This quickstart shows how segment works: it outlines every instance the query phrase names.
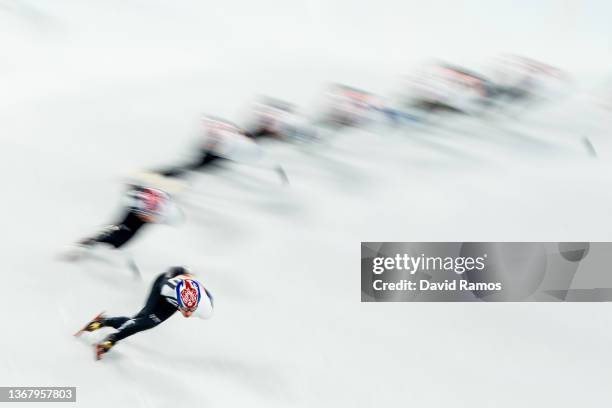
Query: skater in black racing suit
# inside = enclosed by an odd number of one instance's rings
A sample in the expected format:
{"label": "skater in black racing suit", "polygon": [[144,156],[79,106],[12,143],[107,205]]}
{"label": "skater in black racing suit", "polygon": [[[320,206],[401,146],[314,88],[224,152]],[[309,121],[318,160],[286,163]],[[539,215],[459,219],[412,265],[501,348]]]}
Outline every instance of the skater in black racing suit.
{"label": "skater in black racing suit", "polygon": [[100,314],[87,324],[77,335],[83,332],[91,332],[104,327],[109,327],[115,329],[114,333],[109,334],[102,342],[96,345],[96,355],[98,359],[118,342],[134,334],[157,326],[179,311],[186,317],[194,315],[201,318],[207,318],[211,316],[213,311],[213,299],[207,289],[184,267],[172,267],[166,272],[159,275],[154,281],[144,306],[140,311],[131,317],[124,316],[116,317],[110,317]]}
{"label": "skater in black racing suit", "polygon": [[85,238],[77,243],[82,247],[89,248],[99,244],[106,244],[116,249],[121,248],[131,240],[145,225],[162,221],[167,215],[168,210],[170,207],[170,196],[166,193],[158,189],[150,188],[139,186],[129,186],[127,193],[126,192],[127,204],[123,214],[119,221],[104,228],[97,234],[91,237]]}

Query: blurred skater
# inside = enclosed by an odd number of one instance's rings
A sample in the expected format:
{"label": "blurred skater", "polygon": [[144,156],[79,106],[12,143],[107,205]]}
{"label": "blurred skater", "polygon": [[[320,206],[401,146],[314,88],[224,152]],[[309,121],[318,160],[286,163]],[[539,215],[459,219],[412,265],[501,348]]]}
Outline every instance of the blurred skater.
{"label": "blurred skater", "polygon": [[246,127],[247,131],[246,135],[256,140],[263,138],[267,138],[292,142],[306,142],[315,140],[316,134],[312,126],[309,125],[307,120],[303,115],[299,114],[295,106],[287,102],[278,99],[267,97],[260,97],[253,106],[250,113],[249,123]]}
{"label": "blurred skater", "polygon": [[380,102],[376,96],[366,91],[342,84],[333,84],[327,91],[321,108],[322,110],[319,116],[319,121],[322,125],[337,129],[348,127],[360,127],[374,120],[378,112],[377,108]]}
{"label": "blurred skater", "polygon": [[[147,187],[139,185],[129,184],[124,197],[124,204],[120,215],[114,223],[103,228],[98,232],[77,242],[76,247],[71,249],[64,255],[64,259],[71,261],[76,261],[88,255],[93,255],[93,250],[102,247],[109,249],[122,249],[145,229],[147,225],[157,223],[171,223],[177,220],[181,215],[180,210],[174,204],[169,193],[164,191],[159,188]],[[134,272],[139,273],[133,260],[127,255],[127,264]]]}
{"label": "blurred skater", "polygon": [[202,138],[198,143],[191,158],[184,163],[165,168],[157,171],[161,175],[167,177],[186,177],[190,172],[201,171],[222,160],[226,160],[272,170],[278,174],[284,183],[288,182],[286,175],[281,166],[269,160],[261,148],[247,132],[235,125],[225,120],[208,116],[203,119],[203,128]]}
{"label": "blurred skater", "polygon": [[465,68],[444,63],[435,63],[426,66],[409,78],[402,99],[402,104],[406,109],[419,111],[427,114],[447,112],[453,112],[473,115],[482,113],[485,108],[489,106],[495,96],[496,88],[492,82],[483,76]]}
{"label": "blurred skater", "polygon": [[165,321],[178,311],[186,318],[194,316],[204,319],[211,317],[213,313],[213,299],[211,294],[193,274],[186,267],[172,267],[168,271],[157,276],[153,284],[143,308],[137,313],[130,317],[124,316],[112,317],[99,314],[74,335],[78,336],[85,332],[92,332],[108,326],[116,330],[107,336],[102,341],[95,345],[95,354],[97,361],[120,341],[139,332],[153,328]]}

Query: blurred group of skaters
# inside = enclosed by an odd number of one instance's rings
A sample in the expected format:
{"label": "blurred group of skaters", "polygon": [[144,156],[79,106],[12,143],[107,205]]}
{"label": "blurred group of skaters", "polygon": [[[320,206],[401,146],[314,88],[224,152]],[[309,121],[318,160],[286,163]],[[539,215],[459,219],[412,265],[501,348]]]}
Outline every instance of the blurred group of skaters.
{"label": "blurred group of skaters", "polygon": [[[477,117],[500,112],[519,106],[531,106],[541,102],[568,82],[567,76],[558,69],[536,60],[515,56],[505,56],[486,75],[460,66],[439,62],[428,63],[405,78],[399,92],[386,97],[343,84],[332,84],[327,89],[321,105],[316,107],[316,113],[308,115],[289,102],[269,97],[260,97],[253,105],[243,127],[223,118],[207,115],[202,118],[200,137],[189,158],[177,161],[171,166],[149,169],[130,176],[126,186],[122,215],[110,225],[81,240],[64,255],[66,259],[73,261],[94,257],[100,247],[123,251],[124,247],[151,224],[175,222],[183,216],[173,197],[181,192],[190,178],[200,172],[205,172],[223,162],[235,162],[267,170],[277,175],[279,182],[288,186],[291,176],[267,154],[259,141],[264,138],[296,144],[324,144],[327,136],[344,128],[358,128],[381,124],[394,127],[441,119],[446,115],[462,114]],[[108,317],[100,313],[78,333],[95,331],[104,327],[114,328],[114,332],[95,345],[98,358],[113,347],[116,342],[130,335],[156,326],[179,310],[186,318],[201,310],[206,317],[212,315],[212,295],[187,267],[173,267],[156,277],[144,309],[132,317]],[[140,271],[132,258],[128,255],[123,259],[135,275],[140,277]]]}

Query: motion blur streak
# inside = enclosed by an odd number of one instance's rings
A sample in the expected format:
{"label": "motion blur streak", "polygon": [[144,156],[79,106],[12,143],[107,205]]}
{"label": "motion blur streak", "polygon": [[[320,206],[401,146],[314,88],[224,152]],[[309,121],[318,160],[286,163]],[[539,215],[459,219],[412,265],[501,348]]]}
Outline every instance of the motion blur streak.
{"label": "motion blur streak", "polygon": [[[600,1],[376,1],[258,1],[36,1],[0,0],[0,145],[3,228],[2,253],[4,284],[0,314],[0,385],[78,386],[78,405],[87,407],[234,406],[417,406],[533,406],[573,407],[610,399],[609,377],[611,332],[606,304],[385,304],[360,304],[359,241],[610,241],[612,191],[609,51],[611,3]],[[291,185],[280,185],[275,175],[236,163],[194,176],[179,203],[187,221],[175,227],[150,228],[129,248],[144,274],[143,282],[134,281],[126,269],[106,262],[62,263],[55,259],[59,250],[110,217],[126,174],[176,161],[198,133],[202,113],[242,123],[258,94],[295,103],[306,118],[330,120],[311,143],[260,143],[268,159],[283,166]],[[201,271],[215,296],[216,318],[199,325],[180,318],[127,340],[100,362],[93,361],[90,345],[70,335],[99,310],[117,314],[139,309],[151,279],[170,265],[184,264]],[[521,81],[496,69],[512,55],[525,56],[559,70],[559,81],[535,103],[499,104],[489,102],[481,75],[510,89]],[[333,89],[358,95],[371,109],[355,123],[346,123]],[[429,110],[414,102],[415,83],[440,96],[456,95],[445,111]],[[393,120],[399,114],[415,120]],[[442,78],[434,85],[424,79]]]}

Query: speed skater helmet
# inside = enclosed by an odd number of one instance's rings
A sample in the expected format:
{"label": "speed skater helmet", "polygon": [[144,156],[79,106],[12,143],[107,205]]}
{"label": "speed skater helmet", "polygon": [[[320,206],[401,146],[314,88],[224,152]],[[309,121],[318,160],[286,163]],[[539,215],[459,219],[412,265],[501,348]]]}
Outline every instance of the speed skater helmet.
{"label": "speed skater helmet", "polygon": [[201,297],[201,293],[200,284],[194,279],[186,278],[188,279],[181,279],[178,283],[176,287],[176,296],[178,308],[184,311],[192,312],[196,310],[199,304]]}

